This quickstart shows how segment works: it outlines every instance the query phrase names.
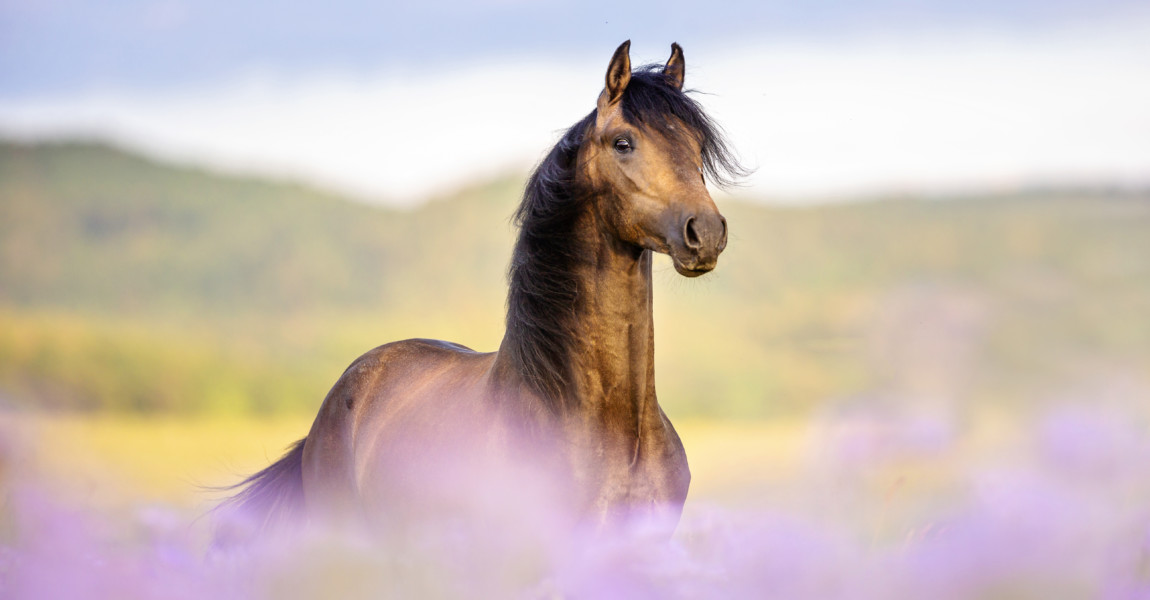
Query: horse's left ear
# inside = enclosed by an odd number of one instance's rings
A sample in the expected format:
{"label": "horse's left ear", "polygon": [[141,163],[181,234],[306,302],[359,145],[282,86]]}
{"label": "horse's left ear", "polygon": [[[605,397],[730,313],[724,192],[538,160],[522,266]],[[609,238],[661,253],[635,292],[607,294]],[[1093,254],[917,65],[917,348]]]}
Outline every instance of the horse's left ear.
{"label": "horse's left ear", "polygon": [[676,43],[672,43],[672,51],[671,55],[663,69],[663,75],[668,85],[678,90],[682,90],[684,80],[685,64],[682,48]]}

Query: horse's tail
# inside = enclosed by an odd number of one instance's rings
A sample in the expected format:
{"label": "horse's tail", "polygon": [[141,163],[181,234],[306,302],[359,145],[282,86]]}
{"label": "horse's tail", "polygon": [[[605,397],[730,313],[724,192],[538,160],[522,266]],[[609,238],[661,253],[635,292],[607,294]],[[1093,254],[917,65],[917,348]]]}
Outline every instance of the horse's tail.
{"label": "horse's tail", "polygon": [[[261,533],[286,526],[290,527],[302,523],[305,517],[302,472],[302,460],[306,437],[294,443],[278,461],[238,483],[224,488],[228,490],[241,489],[238,493],[223,501],[216,509],[225,513],[231,521],[239,524],[250,533]],[[226,539],[234,536],[217,528],[216,543],[226,545],[235,540]]]}

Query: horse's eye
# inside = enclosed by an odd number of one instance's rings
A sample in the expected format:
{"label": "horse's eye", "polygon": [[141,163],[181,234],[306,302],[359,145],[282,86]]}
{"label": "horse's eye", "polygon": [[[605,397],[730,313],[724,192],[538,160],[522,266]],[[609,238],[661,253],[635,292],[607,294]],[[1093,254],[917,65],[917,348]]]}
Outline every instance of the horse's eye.
{"label": "horse's eye", "polygon": [[619,138],[615,140],[614,145],[615,150],[619,153],[628,153],[633,149],[629,140],[625,138]]}

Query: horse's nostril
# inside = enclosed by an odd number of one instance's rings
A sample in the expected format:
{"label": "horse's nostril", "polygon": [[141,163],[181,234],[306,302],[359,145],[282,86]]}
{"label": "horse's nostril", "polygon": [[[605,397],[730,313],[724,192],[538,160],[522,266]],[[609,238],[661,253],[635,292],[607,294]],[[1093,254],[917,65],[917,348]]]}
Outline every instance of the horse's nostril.
{"label": "horse's nostril", "polygon": [[720,216],[721,230],[721,248],[725,248],[727,240],[727,235],[728,231],[727,226],[727,221],[724,217]]}
{"label": "horse's nostril", "polygon": [[684,237],[685,243],[689,248],[696,249],[701,246],[701,242],[696,231],[694,226],[695,218],[690,216],[685,222],[684,231]]}

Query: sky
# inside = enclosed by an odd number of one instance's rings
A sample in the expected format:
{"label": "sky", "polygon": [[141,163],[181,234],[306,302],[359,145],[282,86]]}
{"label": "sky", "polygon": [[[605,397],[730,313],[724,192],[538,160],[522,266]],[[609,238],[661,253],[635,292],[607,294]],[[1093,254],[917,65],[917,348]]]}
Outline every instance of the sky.
{"label": "sky", "polygon": [[1065,185],[1147,185],[1150,181],[1150,28],[1150,5],[1114,0],[913,1],[893,0],[790,2],[771,1],[626,3],[599,1],[441,0],[415,3],[132,0],[0,0],[0,136],[22,139],[82,138],[108,141],[158,158],[236,173],[252,173],[300,180],[374,202],[408,205],[484,177],[523,172],[544,155],[559,133],[593,108],[611,51],[630,38],[634,63],[664,61],[674,40],[684,45],[688,87],[729,133],[742,159],[756,171],[735,194],[778,202],[804,202],[886,193],[941,192]]}

